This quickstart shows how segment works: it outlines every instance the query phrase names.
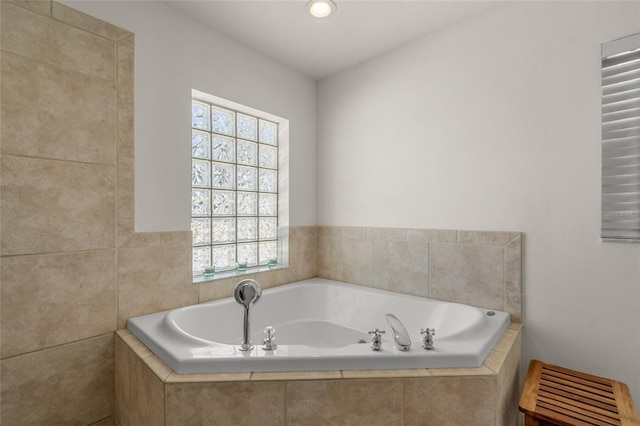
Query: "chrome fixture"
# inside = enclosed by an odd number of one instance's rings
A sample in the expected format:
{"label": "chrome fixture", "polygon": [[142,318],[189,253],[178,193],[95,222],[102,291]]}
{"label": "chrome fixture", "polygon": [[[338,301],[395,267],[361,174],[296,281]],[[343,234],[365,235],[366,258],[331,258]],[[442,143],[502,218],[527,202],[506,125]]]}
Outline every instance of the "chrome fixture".
{"label": "chrome fixture", "polygon": [[275,328],[271,326],[267,326],[264,330],[264,336],[262,349],[268,351],[275,350],[277,347],[275,336],[276,335]]}
{"label": "chrome fixture", "polygon": [[435,329],[431,328],[423,328],[421,329],[421,333],[423,336],[423,348],[426,350],[433,350],[434,348],[434,343],[433,336],[435,336]]}
{"label": "chrome fixture", "polygon": [[327,17],[337,10],[337,6],[334,1],[330,0],[310,0],[306,5],[308,13],[314,17],[319,18],[323,18]]}
{"label": "chrome fixture", "polygon": [[391,314],[386,314],[386,318],[388,323],[391,328],[395,343],[398,350],[403,351],[409,351],[411,344],[411,340],[409,335],[406,329],[402,323],[395,315]]}
{"label": "chrome fixture", "polygon": [[376,328],[375,328],[367,333],[371,335],[372,343],[371,349],[374,351],[381,351],[382,349],[382,339],[381,334],[384,334],[385,332],[384,330],[380,330]]}
{"label": "chrome fixture", "polygon": [[243,341],[240,347],[240,351],[249,351],[254,348],[249,339],[250,331],[250,307],[258,302],[261,296],[262,290],[259,284],[254,279],[246,279],[239,282],[234,289],[234,297],[236,301],[244,307]]}

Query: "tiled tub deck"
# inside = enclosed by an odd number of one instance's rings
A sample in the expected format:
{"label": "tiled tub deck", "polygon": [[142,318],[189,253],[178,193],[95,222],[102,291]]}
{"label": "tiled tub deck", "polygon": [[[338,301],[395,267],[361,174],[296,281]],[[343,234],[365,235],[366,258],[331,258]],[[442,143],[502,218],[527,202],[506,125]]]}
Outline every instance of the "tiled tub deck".
{"label": "tiled tub deck", "polygon": [[522,323],[512,323],[480,368],[297,372],[212,374],[183,375],[175,373],[127,330],[117,330],[115,339],[116,399],[116,426],[170,425],[432,425],[437,426],[460,425],[518,425],[522,421],[518,412],[518,400],[522,382]]}

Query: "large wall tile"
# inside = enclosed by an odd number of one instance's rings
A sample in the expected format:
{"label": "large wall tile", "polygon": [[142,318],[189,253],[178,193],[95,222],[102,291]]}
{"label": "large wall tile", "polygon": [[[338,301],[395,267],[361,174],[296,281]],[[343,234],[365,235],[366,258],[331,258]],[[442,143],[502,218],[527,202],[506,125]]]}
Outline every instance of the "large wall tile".
{"label": "large wall tile", "polygon": [[490,231],[471,231],[459,230],[457,233],[457,243],[469,244],[484,245],[504,246],[520,234],[516,232]]}
{"label": "large wall tile", "polygon": [[505,246],[505,289],[507,292],[518,293],[522,293],[522,235],[520,234]]}
{"label": "large wall tile", "polygon": [[386,240],[403,241],[407,241],[407,229],[403,228],[366,228],[367,237],[376,240]]}
{"label": "large wall tile", "polygon": [[317,237],[314,235],[299,235],[291,238],[291,244],[293,249],[297,255],[297,269],[298,279],[302,280],[315,277],[317,274],[317,266],[316,262],[317,256]]}
{"label": "large wall tile", "polygon": [[332,255],[332,244],[333,238],[326,236],[318,235],[317,240],[317,252],[316,256],[317,275],[322,278],[333,279],[333,274],[331,261]]}
{"label": "large wall tile", "polygon": [[524,383],[523,382],[523,374],[522,333],[519,333],[506,358],[498,376],[498,409],[497,413],[498,417],[497,422],[498,426],[508,426],[517,425],[520,416],[518,408],[520,397]]}
{"label": "large wall tile", "polygon": [[0,267],[2,302],[1,316],[2,350],[1,354],[3,358],[106,333],[114,330],[116,323],[116,262],[115,249],[97,251],[49,255],[16,256],[3,258]]}
{"label": "large wall tile", "polygon": [[[287,405],[286,409],[287,417],[287,425],[305,426],[324,425],[391,425],[395,426],[401,424],[402,379],[375,379],[363,380],[356,379],[352,380],[328,380],[288,382],[286,389]],[[404,424],[421,424],[420,422]]]}
{"label": "large wall tile", "polygon": [[[117,219],[119,224],[127,223],[134,227],[135,217],[135,202],[134,181],[135,159],[130,157],[119,157],[117,167],[118,171],[117,175]],[[124,237],[124,235],[119,233],[118,237]]]}
{"label": "large wall tile", "polygon": [[437,377],[409,379],[404,379],[404,388],[403,425],[443,426],[495,425],[495,376],[474,376],[472,377]]}
{"label": "large wall tile", "polygon": [[336,238],[332,250],[332,269],[334,269],[337,279],[344,282],[369,286],[373,286],[373,243],[371,239]]}
{"label": "large wall tile", "polygon": [[130,426],[150,426],[165,425],[164,394],[164,383],[146,366],[142,360],[129,350],[129,383],[130,387],[129,394],[130,398],[129,405]]}
{"label": "large wall tile", "polygon": [[247,426],[254,425],[258,426],[281,425],[285,424],[284,418],[285,398],[285,382],[212,382],[208,383],[190,383],[166,384],[166,426],[199,425],[230,425]]}
{"label": "large wall tile", "polygon": [[51,0],[12,0],[11,3],[40,14],[42,15],[49,16],[51,13]]}
{"label": "large wall tile", "polygon": [[131,396],[130,373],[131,368],[130,366],[131,352],[127,344],[123,342],[122,338],[116,332],[115,337],[115,416],[120,422],[122,426],[130,426],[130,408]]}
{"label": "large wall tile", "polygon": [[115,164],[116,140],[114,130],[116,122],[116,91],[113,83],[73,71],[60,69],[10,53],[2,52],[1,67],[3,82],[1,87],[2,153],[104,164]]}
{"label": "large wall tile", "polygon": [[449,244],[430,244],[429,253],[430,287],[429,294],[431,298],[468,304],[475,306],[499,310],[504,310],[504,251],[502,247],[488,245],[484,246]]}
{"label": "large wall tile", "polygon": [[119,42],[117,56],[118,61],[117,76],[118,87],[117,92],[117,156],[118,178],[117,190],[118,206],[118,236],[133,232],[135,227],[135,187],[134,183],[135,171],[134,114],[134,55],[135,49],[134,36],[130,37]]}
{"label": "large wall tile", "polygon": [[198,286],[192,284],[191,258],[191,246],[177,245],[160,245],[151,247],[131,248],[120,248],[118,252],[119,294],[119,313],[118,326],[124,329],[128,318],[136,316],[194,304],[198,303]]}
{"label": "large wall tile", "polygon": [[349,283],[369,286],[373,286],[373,241],[369,238],[349,238],[318,236],[318,276],[329,279],[337,280]]}
{"label": "large wall tile", "polygon": [[505,311],[509,313],[514,321],[524,322],[524,294],[522,282],[523,245],[523,235],[520,234],[505,246]]}
{"label": "large wall tile", "polygon": [[57,2],[52,2],[51,9],[51,16],[55,19],[69,24],[73,26],[114,41],[118,41],[130,36],[131,32],[125,30],[83,13]]}
{"label": "large wall tile", "polygon": [[2,45],[2,50],[38,60],[61,68],[74,70],[108,80],[115,81],[115,46],[113,42],[104,38],[54,20],[3,1],[2,5],[2,25],[1,29]]}
{"label": "large wall tile", "polygon": [[2,377],[1,390],[2,406],[0,422],[4,425],[55,425],[90,424],[106,418],[113,414],[114,374],[114,347],[113,332],[105,335],[7,359],[0,361],[0,366]]}
{"label": "large wall tile", "polygon": [[373,263],[374,287],[386,290],[426,297],[428,296],[428,282],[429,278],[428,263],[428,243],[411,243],[404,241],[382,240],[373,240]]}
{"label": "large wall tile", "polygon": [[454,230],[421,229],[420,229],[407,229],[407,240],[410,242],[421,242],[425,243],[434,242],[456,242],[457,236],[457,232]]}
{"label": "large wall tile", "polygon": [[3,255],[74,251],[115,247],[115,167],[39,159],[4,156],[2,160],[1,177],[2,229],[1,242]]}
{"label": "large wall tile", "polygon": [[347,238],[367,238],[368,234],[367,232],[367,228],[363,227],[351,227],[329,226],[317,226],[317,231],[318,235],[327,236]]}

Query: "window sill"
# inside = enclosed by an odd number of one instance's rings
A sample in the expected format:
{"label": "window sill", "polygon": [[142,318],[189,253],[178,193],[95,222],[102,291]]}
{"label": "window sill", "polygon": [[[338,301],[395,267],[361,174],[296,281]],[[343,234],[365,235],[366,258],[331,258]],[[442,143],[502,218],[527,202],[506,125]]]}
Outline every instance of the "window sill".
{"label": "window sill", "polygon": [[288,268],[288,265],[280,265],[280,264],[273,268],[266,265],[259,266],[247,268],[247,270],[242,272],[235,269],[217,272],[215,274],[212,278],[206,278],[201,274],[193,276],[193,284],[198,284],[235,277],[241,277],[261,272],[277,271],[283,269]]}

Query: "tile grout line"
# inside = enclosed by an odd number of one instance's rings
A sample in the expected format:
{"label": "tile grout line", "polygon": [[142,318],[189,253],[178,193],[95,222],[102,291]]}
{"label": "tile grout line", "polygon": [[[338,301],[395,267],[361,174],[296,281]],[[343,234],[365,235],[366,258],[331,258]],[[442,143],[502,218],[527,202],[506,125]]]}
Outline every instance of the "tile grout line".
{"label": "tile grout line", "polygon": [[115,330],[118,330],[118,326],[120,317],[119,306],[120,282],[119,256],[121,236],[119,234],[119,207],[120,195],[119,174],[120,165],[118,160],[119,156],[120,116],[119,104],[118,100],[120,87],[119,86],[119,43],[115,42],[115,68],[114,72],[115,78],[115,104],[116,108],[115,121],[115,136],[114,140],[115,146],[115,180],[114,203],[114,230],[116,251],[115,256],[115,325]]}

